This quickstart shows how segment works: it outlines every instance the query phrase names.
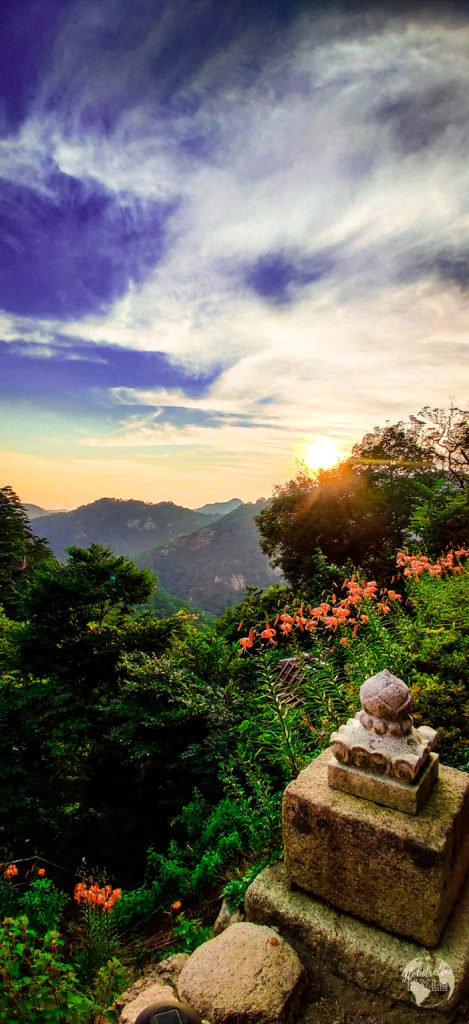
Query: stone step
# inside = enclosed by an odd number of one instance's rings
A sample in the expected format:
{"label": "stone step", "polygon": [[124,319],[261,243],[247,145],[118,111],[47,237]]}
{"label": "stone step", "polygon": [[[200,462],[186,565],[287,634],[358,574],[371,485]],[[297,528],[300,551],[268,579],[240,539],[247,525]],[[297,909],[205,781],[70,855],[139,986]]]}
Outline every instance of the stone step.
{"label": "stone step", "polygon": [[328,901],[335,906],[389,931],[430,947],[437,944],[463,884],[469,867],[469,775],[440,764],[439,777],[425,803],[416,816],[379,805],[367,799],[332,788],[328,785],[328,767],[333,755],[330,749],[319,756],[286,787],[283,803],[283,825],[286,869],[291,880],[307,891]]}
{"label": "stone step", "polygon": [[[437,947],[431,951],[412,941],[400,938],[335,908],[291,885],[283,862],[277,862],[260,873],[248,889],[245,899],[247,920],[275,928],[296,951],[311,981],[317,985],[317,998],[301,1013],[301,1024],[314,1024],[321,1019],[318,1009],[320,998],[333,999],[341,1006],[346,1020],[355,1020],[363,1014],[388,1024],[469,1024],[469,879],[465,885]],[[446,964],[450,972],[441,969],[441,963]]]}

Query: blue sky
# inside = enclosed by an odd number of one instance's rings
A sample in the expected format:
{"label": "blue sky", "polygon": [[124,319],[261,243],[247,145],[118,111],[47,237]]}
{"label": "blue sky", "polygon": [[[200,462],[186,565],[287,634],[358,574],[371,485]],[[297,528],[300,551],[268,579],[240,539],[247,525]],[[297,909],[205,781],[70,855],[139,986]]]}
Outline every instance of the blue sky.
{"label": "blue sky", "polygon": [[462,3],[382,5],[245,0],[3,0],[0,46],[0,446],[4,478],[23,498],[50,507],[71,507],[104,495],[197,504],[235,494],[252,501],[289,477],[309,445],[328,439],[344,454],[372,425],[404,418],[424,406],[468,405],[468,149],[469,21]]}

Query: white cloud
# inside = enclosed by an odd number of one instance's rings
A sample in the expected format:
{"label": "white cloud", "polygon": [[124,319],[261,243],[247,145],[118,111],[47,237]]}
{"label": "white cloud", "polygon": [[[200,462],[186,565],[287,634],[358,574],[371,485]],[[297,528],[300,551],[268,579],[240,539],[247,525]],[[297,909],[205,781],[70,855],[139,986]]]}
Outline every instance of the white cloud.
{"label": "white cloud", "polygon": [[[376,34],[329,39],[305,19],[297,24],[284,43],[264,58],[259,76],[244,87],[229,74],[227,88],[205,93],[200,109],[191,116],[151,116],[147,93],[122,113],[105,139],[73,122],[65,128],[57,114],[45,117],[39,95],[34,118],[27,123],[11,154],[0,149],[2,173],[31,178],[31,162],[39,182],[48,151],[64,173],[94,177],[114,191],[176,202],[165,256],[142,287],[133,287],[105,316],[65,322],[5,320],[6,336],[15,339],[23,323],[30,339],[47,345],[52,331],[93,342],[160,352],[195,373],[222,366],[223,371],[202,399],[187,399],[180,390],[116,388],[110,394],[123,409],[123,425],[116,433],[83,437],[86,447],[124,448],[187,445],[217,452],[247,452],[253,429],[227,423],[224,427],[174,427],[125,417],[125,404],[183,405],[189,408],[228,414],[242,412],[258,422],[255,442],[274,460],[277,448],[285,456],[313,434],[329,434],[349,445],[375,422],[403,417],[426,403],[445,406],[452,396],[463,405],[467,398],[467,312],[460,289],[438,278],[431,261],[445,251],[467,247],[469,169],[462,116],[469,75],[468,30],[431,22],[392,23]],[[326,246],[333,249],[334,268],[321,282],[299,289],[291,306],[269,305],[243,285],[243,268],[271,250],[309,255]],[[208,158],[188,159],[177,144],[189,132],[210,137]],[[413,97],[417,101],[413,116],[425,122],[404,152],[398,128]],[[450,84],[451,91],[437,131],[424,95]],[[105,61],[96,80],[87,84],[85,70],[78,82],[85,103],[95,87],[105,95],[109,66]],[[165,23],[143,44],[142,61],[163,44]],[[221,74],[215,58],[199,72],[200,91]],[[218,58],[224,67],[236,67],[239,49]],[[48,87],[60,81],[60,67],[54,65]],[[135,72],[122,66],[133,89]]]}

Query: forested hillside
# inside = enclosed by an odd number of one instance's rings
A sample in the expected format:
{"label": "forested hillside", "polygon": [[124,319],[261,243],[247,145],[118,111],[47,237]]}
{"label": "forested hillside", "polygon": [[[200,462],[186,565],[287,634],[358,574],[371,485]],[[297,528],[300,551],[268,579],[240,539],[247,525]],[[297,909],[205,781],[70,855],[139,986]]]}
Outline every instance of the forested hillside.
{"label": "forested hillside", "polygon": [[116,553],[131,556],[147,547],[166,544],[177,537],[190,532],[217,520],[218,514],[212,516],[176,505],[170,501],[153,504],[141,501],[103,498],[88,505],[81,506],[70,512],[60,512],[41,516],[40,532],[48,541],[55,555],[62,560],[68,546],[75,544],[85,546],[93,542],[112,547]]}
{"label": "forested hillside", "polygon": [[[357,710],[359,688],[364,679],[386,667],[411,686],[416,723],[436,726],[441,759],[465,771],[469,769],[469,504],[468,413],[431,410],[429,415],[375,430],[361,441],[346,463],[312,477],[303,469],[293,481],[277,488],[269,505],[245,506],[206,528],[213,538],[214,570],[221,576],[223,550],[236,542],[236,522],[257,516],[262,545],[286,577],[265,590],[254,588],[210,626],[185,611],[161,618],[135,609],[149,601],[156,580],[150,571],[98,543],[70,547],[63,565],[34,533],[21,502],[10,486],[0,489],[0,581],[3,609],[0,619],[0,841],[3,863],[0,906],[7,920],[0,931],[3,996],[12,1018],[26,959],[39,1015],[45,1019],[52,984],[75,1021],[90,1024],[149,956],[190,949],[208,937],[222,889],[233,905],[241,904],[250,878],[281,854],[280,801],[286,782],[328,745],[331,732]],[[311,656],[293,694],[278,685],[275,665],[284,656],[304,652]],[[178,544],[169,544],[160,564],[178,554]],[[62,939],[51,949],[50,929],[58,929]]]}
{"label": "forested hillside", "polygon": [[235,604],[245,593],[246,585],[265,589],[281,578],[280,570],[275,571],[266,556],[261,552],[255,518],[267,506],[266,501],[241,506],[212,524],[168,544],[145,550],[135,556],[136,563],[155,572],[164,589],[199,608],[218,615],[228,606]]}

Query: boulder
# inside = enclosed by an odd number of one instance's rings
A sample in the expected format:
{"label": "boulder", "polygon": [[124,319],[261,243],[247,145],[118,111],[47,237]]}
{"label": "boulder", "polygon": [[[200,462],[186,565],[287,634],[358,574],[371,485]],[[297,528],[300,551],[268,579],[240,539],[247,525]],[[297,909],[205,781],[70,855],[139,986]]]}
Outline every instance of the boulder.
{"label": "boulder", "polygon": [[134,1024],[139,1014],[148,1006],[153,1003],[162,1002],[172,1002],[175,998],[175,994],[173,988],[168,985],[163,985],[160,983],[154,983],[145,987],[141,988],[137,996],[123,1006],[120,1012],[119,1021],[123,1024]]}
{"label": "boulder", "polygon": [[239,923],[245,920],[245,914],[239,909],[230,911],[225,900],[224,900],[216,920],[213,929],[215,937],[220,934],[232,924]]}
{"label": "boulder", "polygon": [[235,923],[216,937],[197,948],[183,968],[179,980],[178,991],[180,999],[187,1002],[214,1024],[288,1024],[296,1010],[300,996],[306,985],[306,974],[296,953],[278,934],[273,928],[247,923]]}
{"label": "boulder", "polygon": [[176,991],[178,979],[183,967],[189,958],[189,954],[185,953],[177,953],[167,958],[156,965],[153,972],[155,977],[155,981],[159,980],[161,984],[168,984],[173,986]]}

